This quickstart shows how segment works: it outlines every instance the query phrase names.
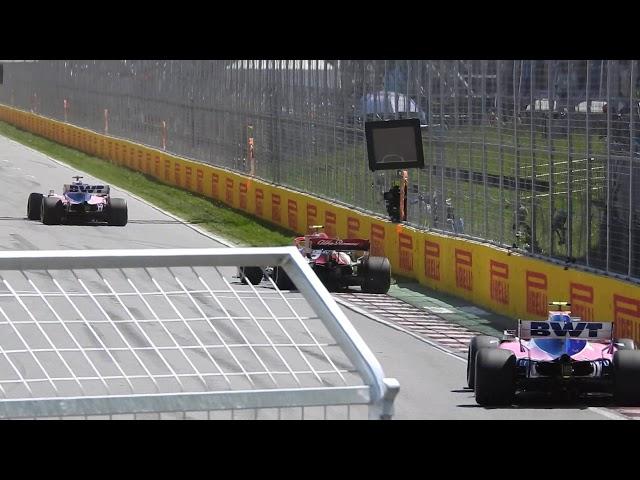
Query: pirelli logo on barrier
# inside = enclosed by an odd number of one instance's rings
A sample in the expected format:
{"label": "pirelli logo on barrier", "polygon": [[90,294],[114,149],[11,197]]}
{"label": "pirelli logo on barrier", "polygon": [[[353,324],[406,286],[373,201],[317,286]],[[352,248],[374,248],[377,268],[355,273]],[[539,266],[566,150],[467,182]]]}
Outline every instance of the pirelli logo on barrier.
{"label": "pirelli logo on barrier", "polygon": [[308,228],[311,225],[316,225],[317,223],[317,206],[313,204],[309,203],[307,203],[306,211],[307,217],[306,221],[307,223],[306,227]]}
{"label": "pirelli logo on barrier", "polygon": [[385,229],[382,225],[372,223],[371,226],[370,243],[371,251],[371,255],[376,256],[385,256],[385,248],[384,244],[385,236]]}
{"label": "pirelli logo on barrier", "polygon": [[151,155],[148,151],[145,156],[145,162],[146,166],[145,169],[145,173],[151,173],[152,171],[152,160]]}
{"label": "pirelli logo on barrier", "polygon": [[330,237],[336,237],[336,213],[326,210],[325,213],[325,233]]}
{"label": "pirelli logo on barrier", "polygon": [[410,235],[399,233],[398,237],[399,253],[399,264],[400,268],[406,271],[411,272],[413,271],[413,237]]}
{"label": "pirelli logo on barrier", "polygon": [[143,153],[141,149],[138,149],[137,154],[137,169],[138,171],[142,171],[144,170],[143,161]]}
{"label": "pirelli logo on barrier", "polygon": [[225,185],[226,185],[225,192],[225,196],[226,202],[230,205],[234,205],[233,197],[234,181],[232,178],[226,178]]}
{"label": "pirelli logo on barrier", "polygon": [[586,321],[590,321],[594,320],[593,307],[594,309],[594,290],[592,286],[585,285],[577,283],[570,282],[570,299],[572,315],[580,317]]}
{"label": "pirelli logo on barrier", "polygon": [[264,193],[262,189],[256,189],[255,192],[255,211],[256,215],[263,216],[264,216],[263,202],[264,200]]}
{"label": "pirelli logo on barrier", "polygon": [[159,179],[160,177],[160,168],[161,170],[160,164],[160,160],[159,155],[155,155],[154,158],[154,176]]}
{"label": "pirelli logo on barrier", "polygon": [[181,166],[179,162],[175,162],[174,171],[174,182],[176,186],[181,186]]}
{"label": "pirelli logo on barrier", "polygon": [[472,252],[455,248],[455,270],[456,286],[465,290],[472,291],[473,284],[472,281]]}
{"label": "pirelli logo on barrier", "polygon": [[186,166],[185,169],[185,187],[188,191],[192,189],[192,167],[190,166]]}
{"label": "pirelli logo on barrier", "polygon": [[360,233],[360,219],[352,217],[347,217],[347,238],[355,238],[359,237]]}
{"label": "pirelli logo on barrier", "polygon": [[438,243],[427,240],[425,240],[424,245],[425,257],[424,272],[426,277],[438,281],[440,280],[440,247]]}
{"label": "pirelli logo on barrier", "polygon": [[614,309],[614,314],[615,336],[618,338],[632,338],[636,343],[640,342],[640,300],[626,297],[615,293],[613,297]]}
{"label": "pirelli logo on barrier", "polygon": [[246,182],[239,182],[239,207],[246,210],[247,208],[247,201],[248,183]]}
{"label": "pirelli logo on barrier", "polygon": [[493,260],[490,260],[490,297],[496,302],[505,305],[509,305],[509,266],[507,264]]}
{"label": "pirelli logo on barrier", "polygon": [[272,220],[275,222],[280,223],[281,221],[281,199],[280,195],[272,193]]}
{"label": "pirelli logo on barrier", "polygon": [[164,164],[164,178],[166,181],[170,181],[171,179],[171,173],[170,169],[171,165],[171,161],[169,159],[165,159]]}
{"label": "pirelli logo on barrier", "polygon": [[297,220],[298,214],[298,208],[296,200],[288,199],[287,205],[288,223],[289,228],[294,231],[298,230]]}
{"label": "pirelli logo on barrier", "polygon": [[196,171],[196,190],[197,192],[202,194],[204,190],[203,188],[204,172],[202,169],[198,168]]}
{"label": "pirelli logo on barrier", "polygon": [[212,173],[211,184],[212,196],[217,199],[220,199],[219,190],[219,174],[215,173]]}
{"label": "pirelli logo on barrier", "polygon": [[548,313],[548,297],[547,290],[548,286],[546,274],[532,271],[526,271],[526,286],[527,304],[526,311],[531,314],[546,317]]}

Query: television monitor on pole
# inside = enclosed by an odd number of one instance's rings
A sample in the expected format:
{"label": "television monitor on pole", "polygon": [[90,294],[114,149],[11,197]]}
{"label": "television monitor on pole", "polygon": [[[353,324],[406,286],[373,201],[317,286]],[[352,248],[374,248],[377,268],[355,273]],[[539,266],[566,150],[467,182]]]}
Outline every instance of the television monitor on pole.
{"label": "television monitor on pole", "polygon": [[400,170],[410,168],[424,168],[424,157],[419,119],[403,119],[395,120],[365,122],[365,130],[370,171],[383,170]]}

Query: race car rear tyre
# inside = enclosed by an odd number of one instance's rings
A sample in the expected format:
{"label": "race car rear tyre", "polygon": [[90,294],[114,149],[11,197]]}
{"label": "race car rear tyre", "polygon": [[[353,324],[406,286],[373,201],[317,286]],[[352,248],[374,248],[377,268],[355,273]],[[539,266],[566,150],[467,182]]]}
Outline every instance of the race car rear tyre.
{"label": "race car rear tyre", "polygon": [[295,286],[294,284],[284,270],[280,267],[274,267],[272,275],[273,280],[278,288],[278,289],[283,290],[295,290]]}
{"label": "race car rear tyre", "polygon": [[30,220],[40,220],[41,216],[42,204],[43,195],[40,193],[31,193],[28,198],[27,211],[27,218]]}
{"label": "race car rear tyre", "polygon": [[50,225],[56,225],[60,224],[62,219],[63,213],[63,207],[62,203],[58,198],[52,197],[43,197],[41,205],[41,220],[43,224]]}
{"label": "race car rear tyre", "polygon": [[617,403],[624,405],[640,405],[640,350],[620,350],[615,352],[613,357],[614,375],[614,397]]}
{"label": "race car rear tyre", "polygon": [[502,406],[511,404],[515,394],[516,366],[516,356],[510,351],[498,348],[491,348],[485,347],[479,349],[476,356],[475,372],[475,394],[476,402],[482,406]]}
{"label": "race car rear tyre", "polygon": [[476,357],[477,353],[480,348],[497,348],[500,343],[499,338],[485,335],[479,335],[472,338],[469,345],[468,351],[467,374],[467,383],[470,389],[474,389],[475,381],[475,371]]}
{"label": "race car rear tyre", "polygon": [[635,350],[635,343],[633,339],[625,338],[619,338],[621,339],[616,339],[614,343],[618,344],[617,346],[618,350]]}
{"label": "race car rear tyre", "polygon": [[390,263],[387,257],[373,256],[363,258],[361,266],[361,274],[364,278],[361,287],[363,292],[368,293],[383,294],[387,293],[390,287],[391,279],[391,270]]}
{"label": "race car rear tyre", "polygon": [[114,226],[125,226],[128,221],[128,211],[127,204],[125,199],[117,198],[112,198],[110,201],[110,205],[108,215],[108,224]]}
{"label": "race car rear tyre", "polygon": [[261,267],[239,267],[239,275],[241,279],[241,284],[247,284],[247,279],[251,284],[256,285],[260,283],[263,277],[263,271]]}

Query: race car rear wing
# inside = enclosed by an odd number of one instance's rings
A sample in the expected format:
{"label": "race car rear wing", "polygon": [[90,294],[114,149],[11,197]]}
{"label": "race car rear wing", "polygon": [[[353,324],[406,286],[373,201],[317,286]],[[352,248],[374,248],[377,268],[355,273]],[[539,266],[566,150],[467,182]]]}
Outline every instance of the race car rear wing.
{"label": "race car rear wing", "polygon": [[83,185],[79,185],[63,184],[63,193],[87,193],[95,195],[100,195],[102,196],[110,194],[110,185],[91,185],[87,184]]}
{"label": "race car rear wing", "polygon": [[613,332],[613,322],[589,322],[583,321],[578,317],[572,317],[570,322],[542,321],[527,321],[519,320],[518,325],[518,337],[522,340],[527,340],[541,338],[578,338],[592,341],[607,340],[612,340]]}
{"label": "race car rear wing", "polygon": [[310,238],[310,248],[315,250],[319,249],[341,251],[370,251],[370,241],[365,239],[342,239],[320,238]]}

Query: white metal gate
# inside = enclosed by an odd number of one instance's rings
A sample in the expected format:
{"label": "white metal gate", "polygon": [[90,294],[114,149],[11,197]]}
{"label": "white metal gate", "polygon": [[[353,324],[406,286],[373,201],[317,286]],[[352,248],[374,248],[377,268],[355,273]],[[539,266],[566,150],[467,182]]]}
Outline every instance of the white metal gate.
{"label": "white metal gate", "polygon": [[[379,362],[294,247],[251,248],[41,251],[0,251],[0,418],[82,417],[131,418],[391,418],[398,381],[385,378]],[[237,266],[266,266],[281,265],[299,289],[295,292],[280,291],[274,283],[242,284],[234,278]]]}

